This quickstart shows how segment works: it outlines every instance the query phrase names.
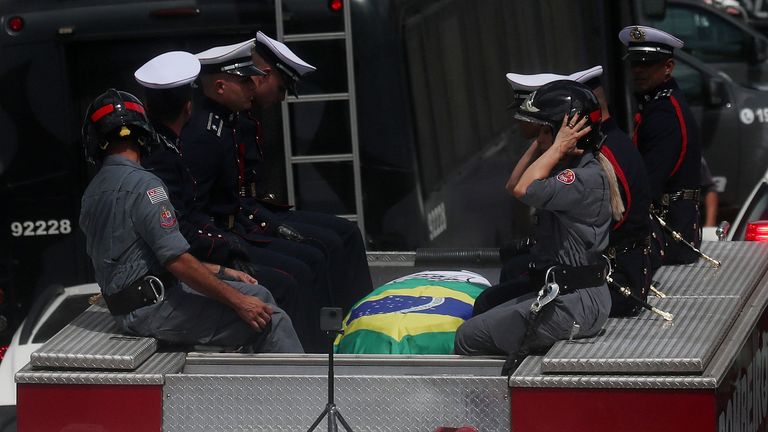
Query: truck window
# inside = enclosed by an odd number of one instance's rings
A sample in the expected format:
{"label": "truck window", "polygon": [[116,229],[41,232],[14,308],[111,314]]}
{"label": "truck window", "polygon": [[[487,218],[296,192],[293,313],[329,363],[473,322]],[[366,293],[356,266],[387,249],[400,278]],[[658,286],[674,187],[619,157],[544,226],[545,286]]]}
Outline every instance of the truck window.
{"label": "truck window", "polygon": [[669,3],[663,20],[650,19],[648,24],[673,34],[685,42],[684,50],[700,60],[713,66],[730,77],[734,81],[745,87],[760,88],[768,81],[768,69],[765,62],[754,63],[758,51],[768,44],[764,37],[739,24],[703,7]]}
{"label": "truck window", "polygon": [[733,62],[744,62],[750,45],[751,35],[745,32],[718,16],[704,10],[675,5],[669,5],[664,20],[652,24],[676,36],[685,42],[684,49],[703,61],[710,63]]}
{"label": "truck window", "polygon": [[694,105],[701,105],[704,103],[703,84],[703,78],[701,73],[686,63],[679,61],[676,64],[673,75],[678,84],[685,95],[689,104]]}

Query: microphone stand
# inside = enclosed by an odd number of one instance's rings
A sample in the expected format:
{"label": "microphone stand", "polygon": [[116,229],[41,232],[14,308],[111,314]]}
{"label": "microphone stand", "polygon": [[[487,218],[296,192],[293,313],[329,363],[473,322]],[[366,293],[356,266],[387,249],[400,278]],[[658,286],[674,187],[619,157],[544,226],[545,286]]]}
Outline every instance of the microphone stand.
{"label": "microphone stand", "polygon": [[328,362],[329,366],[328,373],[328,401],[323,411],[308,430],[307,432],[313,432],[320,423],[324,417],[328,416],[328,432],[338,432],[337,420],[341,423],[344,429],[348,432],[353,432],[351,428],[342,415],[335,403],[334,398],[334,364],[333,347],[335,336],[344,332],[337,330],[326,330],[326,334],[329,339],[329,347]]}

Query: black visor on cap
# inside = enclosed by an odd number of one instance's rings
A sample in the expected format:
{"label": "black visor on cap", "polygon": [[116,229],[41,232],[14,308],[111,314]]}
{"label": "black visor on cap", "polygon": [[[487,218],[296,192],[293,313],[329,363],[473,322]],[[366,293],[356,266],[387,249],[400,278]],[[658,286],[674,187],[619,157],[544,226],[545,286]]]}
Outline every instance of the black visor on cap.
{"label": "black visor on cap", "polygon": [[230,74],[240,76],[264,76],[267,74],[259,69],[249,60],[241,63],[237,63],[230,65],[221,67],[221,71]]}
{"label": "black visor on cap", "polygon": [[633,62],[642,62],[653,63],[668,59],[673,57],[673,49],[667,45],[661,44],[636,44],[630,43],[627,48],[627,52],[623,58],[623,60]]}
{"label": "black visor on cap", "polygon": [[221,63],[215,64],[206,64],[201,66],[201,73],[225,73],[238,76],[264,76],[267,74],[256,67],[249,58],[243,58],[236,61],[225,64]]}

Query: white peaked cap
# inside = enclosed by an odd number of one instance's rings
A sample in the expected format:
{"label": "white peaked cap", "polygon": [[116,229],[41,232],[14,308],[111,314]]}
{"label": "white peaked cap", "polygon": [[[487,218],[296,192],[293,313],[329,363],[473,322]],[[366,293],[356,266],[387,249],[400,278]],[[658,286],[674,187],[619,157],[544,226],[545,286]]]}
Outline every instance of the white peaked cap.
{"label": "white peaked cap", "polygon": [[279,68],[290,77],[295,80],[307,73],[317,69],[300,58],[284,44],[265,35],[262,31],[258,31],[255,44],[257,52],[263,56],[266,56],[265,60],[271,63],[275,63],[275,66]]}
{"label": "white peaked cap", "polygon": [[639,25],[627,26],[619,32],[619,38],[625,46],[632,43],[643,44],[660,44],[677,49],[681,48],[685,45],[682,40],[664,31],[651,27]]}
{"label": "white peaked cap", "polygon": [[196,54],[202,66],[202,73],[221,72],[242,76],[265,75],[265,73],[253,65],[251,58],[251,51],[254,39],[249,40],[234,44],[214,47]]}
{"label": "white peaked cap", "polygon": [[635,25],[626,27],[620,31],[619,38],[623,44],[627,46],[627,53],[624,57],[625,60],[643,62],[654,62],[673,57],[674,49],[681,49],[684,45],[680,39],[661,30],[646,26]]}
{"label": "white peaked cap", "polygon": [[569,75],[563,75],[551,73],[529,74],[530,75],[511,73],[506,73],[507,82],[517,91],[533,91],[544,85],[557,80],[567,80],[576,81],[581,83],[585,83],[594,78],[601,76],[603,72],[603,67],[598,65],[591,68],[573,73]]}
{"label": "white peaked cap", "polygon": [[153,89],[167,89],[179,87],[192,83],[197,77],[201,69],[200,63],[196,56],[190,53],[182,51],[172,51],[157,56],[147,62],[134,72],[134,76],[138,83],[145,87]]}

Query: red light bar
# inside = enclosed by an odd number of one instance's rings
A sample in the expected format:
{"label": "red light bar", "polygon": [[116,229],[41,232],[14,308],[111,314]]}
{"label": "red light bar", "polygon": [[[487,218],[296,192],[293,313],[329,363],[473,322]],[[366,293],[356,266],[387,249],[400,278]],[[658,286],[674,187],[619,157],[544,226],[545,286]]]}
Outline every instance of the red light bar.
{"label": "red light bar", "polygon": [[768,242],[768,220],[762,220],[758,221],[754,221],[748,223],[745,235],[745,240],[747,241]]}
{"label": "red light bar", "polygon": [[24,25],[24,19],[19,16],[12,16],[8,21],[7,26],[10,31],[14,33],[18,33],[19,32],[23,29]]}
{"label": "red light bar", "polygon": [[343,0],[330,0],[328,4],[329,8],[330,9],[335,12],[339,11],[343,9]]}

